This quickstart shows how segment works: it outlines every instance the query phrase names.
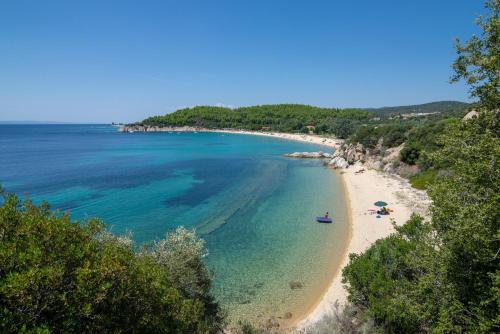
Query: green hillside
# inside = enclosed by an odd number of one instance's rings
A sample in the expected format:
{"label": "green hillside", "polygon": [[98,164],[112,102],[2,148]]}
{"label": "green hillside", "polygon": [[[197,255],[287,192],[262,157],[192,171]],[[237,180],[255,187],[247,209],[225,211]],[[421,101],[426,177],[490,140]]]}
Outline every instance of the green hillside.
{"label": "green hillside", "polygon": [[412,113],[451,113],[464,110],[471,105],[463,102],[455,101],[437,101],[439,102],[434,102],[416,105],[400,106],[389,107],[375,108],[367,108],[363,110],[376,114],[380,116],[385,116],[402,115]]}
{"label": "green hillside", "polygon": [[235,109],[213,106],[198,106],[191,108],[181,109],[165,115],[149,117],[138,124],[143,125],[168,127],[169,126],[190,126],[214,129],[230,128],[232,129],[261,130],[285,132],[299,132],[306,133],[312,131],[318,134],[330,134],[342,138],[347,138],[360,126],[372,123],[379,123],[377,117],[413,113],[439,113],[438,118],[456,113],[462,113],[469,104],[460,102],[448,101],[446,102],[435,102],[421,105],[393,107],[374,109],[361,109],[349,108],[345,109],[316,107],[308,105],[294,104],[263,105],[235,108]]}
{"label": "green hillside", "polygon": [[296,104],[280,104],[276,105],[263,105],[237,108],[233,109],[213,106],[200,106],[178,110],[173,113],[148,118],[140,123],[144,125],[165,126],[192,126],[216,129],[227,128],[253,130],[268,130],[286,132],[309,132],[312,128],[317,133],[333,133],[345,138],[348,134],[343,128],[351,128],[363,121],[367,121],[370,117],[370,113],[359,109],[345,109],[325,108]]}

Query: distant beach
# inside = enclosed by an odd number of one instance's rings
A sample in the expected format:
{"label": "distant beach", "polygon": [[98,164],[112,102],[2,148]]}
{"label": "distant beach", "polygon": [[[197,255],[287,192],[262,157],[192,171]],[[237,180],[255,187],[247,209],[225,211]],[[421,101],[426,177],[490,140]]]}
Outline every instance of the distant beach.
{"label": "distant beach", "polygon": [[203,130],[210,132],[217,132],[239,134],[243,134],[264,136],[277,138],[298,141],[325,146],[333,148],[336,148],[343,143],[343,140],[334,138],[329,138],[316,135],[308,134],[295,134],[291,133],[269,132],[250,131],[242,130]]}
{"label": "distant beach", "polygon": [[284,139],[297,141],[325,146],[335,148],[342,144],[344,140],[330,137],[326,137],[312,134],[294,133],[283,133],[279,132],[257,131],[244,130],[230,129],[213,129],[194,127],[187,126],[179,127],[162,127],[134,125],[123,125],[125,126],[120,126],[119,131],[124,132],[211,132],[222,133],[241,134],[263,136]]}

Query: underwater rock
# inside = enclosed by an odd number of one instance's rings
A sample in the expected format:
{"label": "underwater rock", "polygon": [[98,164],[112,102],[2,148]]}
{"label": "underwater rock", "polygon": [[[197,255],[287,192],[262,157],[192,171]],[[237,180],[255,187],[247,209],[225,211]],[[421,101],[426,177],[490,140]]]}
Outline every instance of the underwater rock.
{"label": "underwater rock", "polygon": [[299,281],[290,281],[289,284],[289,286],[292,290],[299,289],[303,287],[303,283]]}
{"label": "underwater rock", "polygon": [[265,324],[265,329],[268,330],[276,329],[280,327],[279,321],[276,318],[272,317],[268,319]]}

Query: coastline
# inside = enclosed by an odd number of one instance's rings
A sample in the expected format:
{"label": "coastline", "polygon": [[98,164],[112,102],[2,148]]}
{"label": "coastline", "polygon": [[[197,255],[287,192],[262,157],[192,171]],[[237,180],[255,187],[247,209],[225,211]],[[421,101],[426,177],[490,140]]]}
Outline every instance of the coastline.
{"label": "coastline", "polygon": [[165,127],[130,125],[132,126],[120,126],[118,130],[120,132],[204,132],[225,133],[234,134],[253,135],[277,138],[297,141],[334,148],[338,147],[345,141],[341,139],[324,137],[312,134],[272,132],[273,131],[254,131],[248,130],[226,129],[212,129],[186,126],[180,127]]}
{"label": "coastline", "polygon": [[[341,255],[336,261],[332,263],[335,267],[331,280],[324,288],[320,296],[314,301],[313,306],[308,309],[305,313],[296,318],[289,324],[288,328],[302,330],[313,324],[329,313],[331,310],[333,305],[337,299],[338,289],[342,274],[342,270],[348,262],[349,250],[353,236],[352,219],[351,201],[348,195],[345,179],[342,175],[343,172],[334,171],[335,173],[339,173],[342,185],[342,192],[345,199],[346,213],[347,222],[348,226],[347,237],[344,243],[344,247]],[[341,293],[345,299],[348,295],[341,285]]]}
{"label": "coastline", "polygon": [[[341,308],[346,304],[348,295],[342,283],[342,270],[349,262],[349,254],[354,253],[358,254],[363,252],[379,239],[385,238],[395,231],[393,224],[402,225],[411,217],[412,213],[417,213],[425,217],[430,203],[426,192],[413,188],[407,180],[397,175],[366,169],[364,173],[356,174],[354,173],[364,167],[359,163],[348,168],[333,172],[340,173],[346,202],[349,228],[348,239],[340,261],[331,264],[337,267],[330,283],[311,309],[288,324],[288,328],[304,329],[332,313],[335,302]],[[208,132],[217,132],[267,136],[284,139],[299,141],[337,148],[345,141],[337,139],[326,139],[319,136],[310,135],[232,130],[208,130]],[[380,200],[386,201],[389,208],[394,210],[391,215],[378,217],[368,214],[368,209],[376,208],[373,203]]]}
{"label": "coastline", "polygon": [[[408,181],[398,176],[371,170],[358,174],[354,173],[363,167],[359,164],[340,171],[346,193],[350,222],[350,238],[341,263],[329,286],[316,306],[312,311],[296,323],[297,329],[304,329],[318,321],[323,317],[330,314],[333,310],[333,306],[336,302],[341,308],[347,303],[347,293],[342,284],[342,269],[349,263],[349,253],[360,253],[366,250],[377,240],[386,237],[394,232],[393,222],[398,226],[404,224],[410,217],[413,212],[426,216],[429,201],[425,192],[412,188]],[[394,210],[389,216],[382,216],[378,218],[374,215],[369,214],[368,209],[377,208],[372,204],[380,199],[388,203],[388,207]]]}
{"label": "coastline", "polygon": [[325,146],[331,148],[336,148],[340,146],[344,141],[340,139],[323,137],[318,135],[306,134],[295,134],[276,132],[261,132],[257,131],[237,130],[212,130],[206,129],[199,132],[208,132],[227,133],[234,134],[255,135],[260,136],[271,137],[288,140],[298,141],[318,145]]}
{"label": "coastline", "polygon": [[[331,172],[339,173],[342,181],[343,191],[346,201],[349,230],[345,248],[340,259],[331,264],[336,267],[331,280],[319,298],[314,302],[314,306],[298,317],[287,323],[286,328],[302,330],[331,314],[335,303],[341,308],[346,304],[348,295],[342,284],[342,269],[349,263],[349,254],[363,252],[379,239],[386,237],[395,231],[393,224],[402,225],[408,220],[413,212],[426,216],[428,207],[430,203],[425,192],[413,188],[406,179],[393,174],[366,169],[363,173],[355,174],[355,172],[363,168],[362,164],[358,163],[346,169]],[[337,149],[343,144],[344,140],[308,134],[297,134],[227,129],[211,129],[191,127],[160,128],[156,127],[140,127],[134,126],[133,132],[209,132],[263,136],[303,142]],[[369,214],[368,209],[376,209],[373,203],[382,200],[388,203],[388,207],[394,210],[389,216],[378,217]],[[127,127],[121,127],[120,132],[130,132]]]}

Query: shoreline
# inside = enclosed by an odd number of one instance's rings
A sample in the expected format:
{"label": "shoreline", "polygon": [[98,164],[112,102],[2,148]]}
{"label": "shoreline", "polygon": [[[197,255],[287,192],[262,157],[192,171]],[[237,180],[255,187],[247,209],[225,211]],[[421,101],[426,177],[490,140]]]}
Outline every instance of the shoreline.
{"label": "shoreline", "polygon": [[335,300],[331,300],[330,295],[337,294],[337,288],[333,287],[334,283],[337,278],[341,278],[342,270],[345,266],[345,260],[348,259],[349,253],[349,249],[353,236],[352,214],[350,200],[347,190],[345,180],[341,172],[335,171],[340,179],[342,184],[342,193],[345,200],[347,225],[347,237],[344,243],[343,250],[338,259],[332,264],[335,264],[335,269],[329,283],[324,287],[323,292],[314,302],[312,306],[303,314],[295,319],[288,328],[294,329],[298,329],[300,330],[305,328],[319,320],[328,313]]}
{"label": "shoreline", "polygon": [[253,135],[260,136],[277,138],[281,139],[297,141],[307,143],[324,146],[331,148],[337,148],[345,141],[341,139],[322,137],[323,136],[308,134],[295,134],[291,133],[271,132],[248,131],[246,130],[214,130],[206,129],[198,132],[208,132],[225,133],[234,134]]}
{"label": "shoreline", "polygon": [[158,127],[152,126],[150,127],[133,125],[131,126],[122,126],[117,130],[120,132],[195,132],[205,132],[222,133],[235,134],[252,135],[276,138],[290,140],[319,145],[331,148],[338,148],[344,141],[344,140],[331,137],[329,138],[313,134],[291,133],[276,132],[270,131],[256,131],[232,129],[213,129],[193,127],[186,126],[180,127]]}
{"label": "shoreline", "polygon": [[[346,304],[348,295],[342,283],[342,270],[349,262],[349,254],[363,252],[379,239],[385,238],[395,231],[393,222],[399,226],[404,224],[411,216],[415,212],[425,217],[430,203],[426,193],[411,186],[409,181],[397,175],[367,169],[361,174],[354,173],[363,168],[363,164],[358,163],[345,169],[333,172],[339,173],[342,183],[342,191],[345,197],[348,223],[348,235],[345,247],[340,259],[331,264],[336,266],[332,279],[329,284],[310,309],[289,323],[287,328],[304,329],[317,322],[325,316],[330,315],[334,308],[334,304],[338,303],[340,309]],[[210,130],[207,132],[216,132],[266,136],[326,146],[336,149],[345,141],[337,139],[327,139],[327,145],[321,136],[280,133],[271,133],[237,130]],[[394,212],[390,215],[379,218],[368,213],[368,209],[376,208],[372,203],[383,199]]]}
{"label": "shoreline", "polygon": [[[324,317],[332,313],[336,302],[341,309],[346,303],[348,294],[342,283],[342,270],[349,262],[349,254],[363,252],[379,239],[385,238],[395,231],[393,224],[402,225],[407,221],[414,212],[426,217],[430,202],[425,192],[413,188],[407,180],[397,175],[381,172],[365,168],[363,173],[355,174],[355,172],[363,168],[363,164],[358,163],[346,169],[334,172],[340,174],[346,205],[348,225],[348,235],[343,253],[340,258],[333,263],[335,270],[330,282],[311,308],[287,324],[286,328],[302,330],[319,321]],[[135,131],[144,132],[207,132],[263,136],[281,139],[298,141],[336,149],[345,141],[340,139],[322,137],[317,135],[226,129],[210,129],[190,127],[161,128],[157,127],[151,128],[144,127]],[[394,210],[389,216],[378,217],[369,214],[368,209],[376,209],[373,203],[382,200],[388,203],[388,207]],[[127,128],[121,128],[121,132],[128,132]]]}
{"label": "shoreline", "polygon": [[[425,192],[412,188],[408,181],[398,176],[371,170],[367,170],[359,175],[354,173],[363,167],[360,163],[340,172],[345,189],[350,221],[351,236],[340,265],[330,285],[312,311],[296,323],[296,329],[304,329],[332,313],[335,302],[341,308],[346,304],[348,295],[342,284],[342,270],[349,262],[349,253],[359,253],[363,252],[379,239],[387,237],[394,232],[393,222],[399,226],[404,224],[410,217],[413,212],[426,216],[428,207],[430,203]],[[388,202],[388,207],[394,210],[389,216],[382,216],[378,218],[374,215],[369,214],[368,209],[377,208],[372,204],[379,199]]]}

